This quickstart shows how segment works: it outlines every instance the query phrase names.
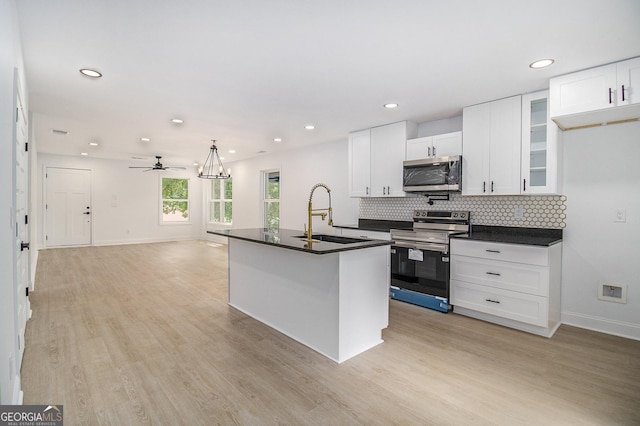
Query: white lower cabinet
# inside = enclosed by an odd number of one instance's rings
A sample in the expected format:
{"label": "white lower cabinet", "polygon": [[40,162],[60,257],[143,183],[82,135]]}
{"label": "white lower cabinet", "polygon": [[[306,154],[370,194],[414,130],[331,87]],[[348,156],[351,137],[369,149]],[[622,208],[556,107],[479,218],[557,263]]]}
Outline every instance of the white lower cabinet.
{"label": "white lower cabinet", "polygon": [[451,239],[451,303],[454,307],[454,312],[547,337],[551,337],[560,324],[560,289],[562,244],[558,243],[548,247],[497,243],[456,239]]}

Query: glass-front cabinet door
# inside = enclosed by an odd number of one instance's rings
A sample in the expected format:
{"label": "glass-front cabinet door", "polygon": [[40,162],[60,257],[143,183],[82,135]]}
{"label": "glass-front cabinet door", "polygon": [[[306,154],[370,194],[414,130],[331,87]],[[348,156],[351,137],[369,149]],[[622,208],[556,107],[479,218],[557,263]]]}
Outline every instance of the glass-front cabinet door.
{"label": "glass-front cabinet door", "polygon": [[560,194],[558,170],[559,163],[558,154],[558,143],[559,129],[555,123],[550,119],[548,90],[522,96],[522,127],[521,194]]}

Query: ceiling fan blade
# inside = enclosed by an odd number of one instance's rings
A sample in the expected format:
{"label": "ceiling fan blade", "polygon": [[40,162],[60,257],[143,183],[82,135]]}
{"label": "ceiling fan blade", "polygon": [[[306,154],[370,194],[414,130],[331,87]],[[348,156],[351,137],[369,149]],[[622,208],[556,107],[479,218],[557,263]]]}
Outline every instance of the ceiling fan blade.
{"label": "ceiling fan blade", "polygon": [[130,166],[128,167],[134,169],[138,168],[141,169],[150,168],[147,166]]}
{"label": "ceiling fan blade", "polygon": [[165,167],[165,169],[178,170],[186,170],[186,167],[174,166],[167,166],[169,167]]}

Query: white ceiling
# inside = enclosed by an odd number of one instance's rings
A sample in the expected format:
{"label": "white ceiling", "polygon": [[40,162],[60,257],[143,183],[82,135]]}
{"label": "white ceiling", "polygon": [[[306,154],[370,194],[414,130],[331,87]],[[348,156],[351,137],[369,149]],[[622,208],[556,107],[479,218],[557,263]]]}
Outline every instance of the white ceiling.
{"label": "white ceiling", "polygon": [[[144,156],[151,165],[159,154],[167,165],[185,165],[205,160],[211,140],[216,138],[225,163],[258,155],[259,151],[273,152],[323,142],[346,140],[347,132],[406,119],[423,122],[460,115],[463,106],[547,88],[549,77],[640,55],[640,0],[506,0],[500,1],[390,0],[243,0],[17,0],[28,88],[38,151],[75,156],[87,151],[93,157],[131,160],[131,156]],[[531,70],[527,64],[542,58],[554,58],[557,62],[547,69]],[[82,67],[95,68],[105,75],[95,81],[78,73]],[[382,104],[396,101],[401,107],[387,111]],[[68,136],[53,135],[51,129],[68,130]],[[169,121],[176,116],[186,121],[178,127]],[[311,122],[317,128],[311,132],[302,128]],[[99,148],[88,147],[90,141],[100,142]],[[273,143],[274,136],[283,138],[283,143]],[[151,142],[140,142],[140,137],[151,137]]]}

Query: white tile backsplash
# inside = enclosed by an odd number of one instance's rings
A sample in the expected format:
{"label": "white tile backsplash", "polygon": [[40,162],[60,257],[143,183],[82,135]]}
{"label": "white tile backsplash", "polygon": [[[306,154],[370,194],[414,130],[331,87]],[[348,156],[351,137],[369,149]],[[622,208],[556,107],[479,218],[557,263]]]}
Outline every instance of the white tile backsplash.
{"label": "white tile backsplash", "polygon": [[522,227],[556,229],[563,229],[566,225],[566,195],[514,196],[464,196],[452,194],[450,200],[434,200],[434,205],[429,205],[426,197],[386,198],[361,198],[359,206],[359,217],[363,219],[375,219],[411,221],[413,210],[459,210],[471,212],[471,224],[478,225]]}

